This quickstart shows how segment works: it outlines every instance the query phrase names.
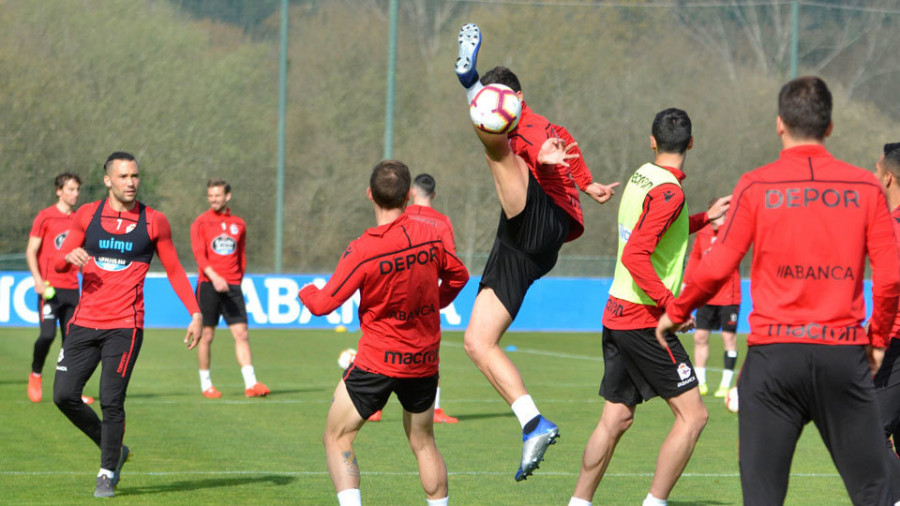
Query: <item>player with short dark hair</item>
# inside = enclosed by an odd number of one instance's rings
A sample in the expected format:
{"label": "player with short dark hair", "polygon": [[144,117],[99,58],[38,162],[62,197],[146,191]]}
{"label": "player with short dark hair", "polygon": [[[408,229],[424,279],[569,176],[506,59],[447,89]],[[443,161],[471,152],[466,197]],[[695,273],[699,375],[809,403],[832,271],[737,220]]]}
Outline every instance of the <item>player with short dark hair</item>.
{"label": "player with short dark hair", "polygon": [[[82,295],[69,326],[69,331],[58,358],[54,388],[54,402],[63,413],[101,449],[101,468],[96,481],[95,497],[112,497],[120,478],[121,468],[131,455],[130,449],[123,444],[125,428],[125,402],[127,387],[143,342],[144,307],[143,286],[154,252],[159,257],[175,292],[192,316],[185,340],[190,350],[195,347],[201,335],[201,314],[171,238],[170,225],[165,215],[136,200],[140,180],[138,163],[130,153],[114,152],[106,160],[103,180],[109,191],[107,199],[83,205],[75,214],[69,233],[54,261],[55,271],[63,273],[77,267],[82,269]],[[102,419],[81,401],[82,389],[99,364],[101,368],[99,389]]]}
{"label": "player with short dark hair", "polygon": [[[694,347],[694,368],[699,384],[698,388],[701,395],[707,395],[708,389],[706,381],[707,363],[709,355],[709,339],[711,331],[721,330],[724,350],[723,355],[724,370],[719,386],[714,393],[714,397],[725,397],[731,385],[738,355],[736,333],[740,311],[741,293],[741,280],[739,270],[735,270],[729,279],[708,303],[697,310],[695,318]],[[718,234],[725,219],[724,215],[712,221],[697,233],[684,275],[685,280],[689,279],[692,272],[718,239]],[[712,207],[715,203],[715,199],[708,204]]]}
{"label": "player with short dark hair", "polygon": [[[888,447],[897,453],[897,446],[900,442],[900,314],[899,312],[892,325],[881,365],[874,378],[876,393],[881,410],[885,437]],[[900,246],[900,143],[884,144],[883,152],[875,165],[875,175],[885,188],[887,200],[893,220],[894,230]]]}
{"label": "player with short dark hair", "polygon": [[659,349],[654,332],[658,319],[681,288],[684,260],[689,236],[726,212],[730,197],[719,198],[708,211],[689,216],[681,183],[686,176],[683,170],[688,150],[693,146],[692,124],[687,112],[675,107],[658,112],[651,125],[650,147],[655,153],[654,162],[644,164],[635,171],[622,193],[618,214],[619,241],[615,271],[604,313],[602,339],[604,370],[599,392],[605,399],[601,417],[584,450],[580,473],[570,502],[571,506],[589,505],[613,455],[617,443],[632,424],[638,404],[657,396],[665,400],[674,415],[673,426],[660,448],[655,473],[643,506],[664,505],[688,461],[709,416],[697,389],[698,383],[689,357],[676,336],[668,336],[669,352]]}
{"label": "player with short dark hair", "polygon": [[518,78],[506,67],[495,67],[479,80],[476,65],[477,54],[481,45],[481,32],[476,24],[463,25],[459,34],[459,55],[454,69],[470,103],[483,86],[496,83],[508,85],[523,103],[518,124],[508,135],[493,135],[477,132],[485,148],[501,207],[497,236],[486,264],[464,339],[466,352],[496,390],[511,407],[522,428],[523,449],[519,467],[515,475],[516,481],[524,480],[537,468],[550,444],[555,442],[559,434],[558,427],[542,415],[526,388],[520,373],[499,345],[502,336],[516,317],[529,287],[555,266],[561,245],[582,236],[584,227],[579,188],[601,205],[611,198],[618,183],[604,185],[594,181],[573,138],[566,129],[533,112],[526,104]]}
{"label": "player with short dark hair", "polygon": [[433,412],[438,376],[440,337],[440,309],[450,304],[468,280],[466,268],[454,254],[448,251],[434,227],[412,219],[404,211],[410,188],[410,174],[405,164],[396,160],[384,160],[372,169],[367,196],[372,201],[377,225],[352,242],[341,256],[334,273],[322,290],[310,283],[298,292],[302,302],[313,315],[325,315],[336,309],[356,292],[360,291],[359,316],[362,335],[358,344],[358,353],[336,388],[327,419],[324,441],[329,472],[341,506],[360,504],[360,472],[353,449],[353,441],[369,416],[383,408],[393,391],[403,407],[403,424],[412,450],[418,462],[421,482],[430,505],[439,506],[448,504],[448,486],[446,466],[434,440]]}
{"label": "player with short dark hair", "polygon": [[207,184],[207,199],[211,208],[193,220],[191,228],[191,242],[193,252],[199,271],[196,295],[203,317],[202,337],[197,347],[202,396],[209,398],[219,398],[222,394],[213,385],[210,374],[211,356],[211,347],[219,320],[221,315],[229,327],[235,342],[235,353],[244,381],[246,397],[266,397],[269,393],[269,388],[257,380],[253,366],[247,325],[248,321],[244,297],[241,284],[246,268],[246,225],[243,219],[232,214],[228,205],[232,196],[230,184],[221,179],[212,179]]}
{"label": "player with short dark hair", "polygon": [[[42,372],[51,346],[55,338],[57,325],[61,334],[61,341],[65,341],[68,323],[78,302],[79,296],[78,270],[57,274],[51,263],[68,233],[80,192],[81,181],[79,175],[69,172],[64,172],[56,176],[54,183],[58,200],[55,204],[40,211],[34,219],[26,248],[26,260],[34,281],[34,288],[38,298],[37,307],[40,320],[38,337],[34,344],[33,357],[27,392],[30,400],[36,403],[42,401]],[[94,403],[94,399],[83,395],[83,401],[88,404]]]}
{"label": "player with short dark hair", "polygon": [[[880,357],[872,350],[884,347],[896,314],[900,295],[900,260],[885,191],[872,173],[838,160],[826,150],[825,141],[832,131],[831,112],[832,96],[822,79],[808,75],[786,83],[779,92],[776,130],[783,147],[779,160],[742,175],[734,191],[732,207],[718,241],[694,271],[679,298],[669,305],[657,328],[657,337],[665,347],[664,333],[690,319],[690,311],[704,304],[731,275],[752,245],[751,290],[754,308],[749,317],[748,351],[739,378],[739,456],[744,505],[782,504],[786,495],[795,446],[805,425],[813,420],[855,505],[892,505],[900,499],[900,464],[894,454],[885,448],[881,419],[872,378]],[[873,309],[866,333],[863,284],[867,256],[871,267]]]}

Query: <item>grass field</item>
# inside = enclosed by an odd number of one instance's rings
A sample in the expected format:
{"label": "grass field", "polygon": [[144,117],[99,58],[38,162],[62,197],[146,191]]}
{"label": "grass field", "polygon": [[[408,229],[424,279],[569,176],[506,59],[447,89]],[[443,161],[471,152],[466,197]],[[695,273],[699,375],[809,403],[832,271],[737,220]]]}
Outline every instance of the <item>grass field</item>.
{"label": "grass field", "polygon": [[[335,362],[340,349],[355,346],[360,334],[328,331],[251,331],[256,375],[273,390],[266,399],[246,399],[229,332],[220,330],[214,346],[213,380],[224,397],[211,401],[200,396],[195,353],[183,350],[182,331],[149,329],[129,388],[126,441],[135,456],[126,466],[114,501],[130,504],[337,504],[325,465],[321,436],[331,395],[341,373]],[[518,484],[513,478],[521,453],[520,429],[510,410],[463,353],[461,333],[445,333],[442,351],[442,406],[461,423],[436,426],[437,439],[450,473],[450,496],[453,504],[567,504],[578,472],[581,452],[600,415],[602,400],[596,394],[602,370],[599,334],[512,333],[502,343],[518,347],[511,355],[543,413],[561,427],[561,437],[534,476]],[[58,411],[52,402],[52,382],[58,339],[45,366],[44,401],[33,405],[25,395],[35,329],[0,329],[0,442],[0,504],[90,504],[99,464],[99,450]],[[414,461],[403,434],[399,404],[392,397],[380,423],[366,424],[355,445],[362,473],[362,497],[366,504],[425,504]],[[727,412],[719,398],[706,397],[711,419],[685,472],[669,499],[671,505],[739,505],[741,497],[737,461],[737,417]],[[595,498],[595,504],[639,504],[648,490],[658,448],[672,421],[666,404],[657,399],[638,408],[635,423],[623,439]],[[814,427],[808,426],[795,454],[787,503],[794,505],[850,504],[843,485]],[[721,366],[721,339],[712,339],[711,367]],[[84,393],[97,395],[97,384],[92,378]],[[720,375],[711,370],[707,379],[714,387]]]}

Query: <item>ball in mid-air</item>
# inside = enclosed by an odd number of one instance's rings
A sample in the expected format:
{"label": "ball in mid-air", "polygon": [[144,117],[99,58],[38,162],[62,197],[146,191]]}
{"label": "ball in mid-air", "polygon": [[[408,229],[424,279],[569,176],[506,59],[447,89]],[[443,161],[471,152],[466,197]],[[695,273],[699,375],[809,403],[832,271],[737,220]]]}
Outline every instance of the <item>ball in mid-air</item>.
{"label": "ball in mid-air", "polygon": [[482,88],[475,96],[470,104],[470,117],[473,123],[482,131],[495,134],[505,134],[517,127],[521,110],[521,102],[515,92],[510,88],[501,84],[490,84]]}
{"label": "ball in mid-air", "polygon": [[739,409],[738,392],[737,387],[733,387],[728,390],[724,400],[727,410],[733,413],[738,413]]}
{"label": "ball in mid-air", "polygon": [[340,368],[344,370],[348,368],[355,358],[357,351],[352,348],[347,348],[342,351],[339,355],[337,362]]}

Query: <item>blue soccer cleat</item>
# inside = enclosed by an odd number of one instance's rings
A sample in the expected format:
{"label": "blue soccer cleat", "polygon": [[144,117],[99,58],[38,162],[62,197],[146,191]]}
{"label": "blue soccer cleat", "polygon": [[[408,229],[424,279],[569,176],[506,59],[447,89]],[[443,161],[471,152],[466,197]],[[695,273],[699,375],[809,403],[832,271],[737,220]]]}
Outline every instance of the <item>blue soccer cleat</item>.
{"label": "blue soccer cleat", "polygon": [[459,52],[455,67],[455,71],[460,82],[464,88],[468,89],[477,82],[478,78],[476,67],[477,54],[480,48],[481,42],[481,36],[479,27],[475,23],[470,23],[463,26],[460,30],[458,38],[459,48]]}
{"label": "blue soccer cleat", "polygon": [[515,480],[520,481],[524,480],[536,470],[539,466],[547,449],[551,444],[555,444],[559,436],[559,431],[556,425],[539,414],[539,420],[536,428],[528,433],[523,432],[523,448],[521,464],[515,475]]}

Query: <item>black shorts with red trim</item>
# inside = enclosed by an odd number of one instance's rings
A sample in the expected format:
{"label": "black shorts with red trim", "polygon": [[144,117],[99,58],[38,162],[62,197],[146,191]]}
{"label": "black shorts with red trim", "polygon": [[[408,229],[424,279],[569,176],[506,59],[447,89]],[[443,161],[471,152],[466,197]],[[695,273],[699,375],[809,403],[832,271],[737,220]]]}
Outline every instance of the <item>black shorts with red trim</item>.
{"label": "black shorts with red trim", "polygon": [[695,327],[698,329],[711,331],[720,330],[727,332],[736,332],[737,328],[740,305],[705,305],[697,310]]}
{"label": "black shorts with red trim", "polygon": [[240,285],[229,284],[228,292],[221,293],[216,291],[212,283],[208,281],[199,282],[197,289],[197,300],[201,310],[203,326],[213,327],[218,325],[220,314],[223,318],[228,325],[248,322],[245,301]]}
{"label": "black shorts with red trim", "polygon": [[559,251],[569,233],[569,216],[547,195],[529,170],[526,204],[522,212],[508,219],[502,211],[494,244],[487,260],[478,290],[488,287],[492,289],[514,320],[517,315],[527,291],[533,282],[548,273],[556,264]]}
{"label": "black shorts with red trim", "polygon": [[344,381],[351,400],[362,418],[367,419],[385,406],[392,392],[396,394],[404,410],[411,413],[420,413],[429,409],[435,401],[439,375],[421,378],[395,378],[367,371],[351,365],[344,374]]}
{"label": "black shorts with red trim", "polygon": [[674,397],[697,386],[698,382],[688,355],[676,336],[671,333],[667,338],[669,350],[662,348],[655,338],[655,328],[624,330],[614,330],[604,326],[602,341],[604,364],[604,373],[599,392],[607,401],[633,406],[657,396],[667,399]]}

